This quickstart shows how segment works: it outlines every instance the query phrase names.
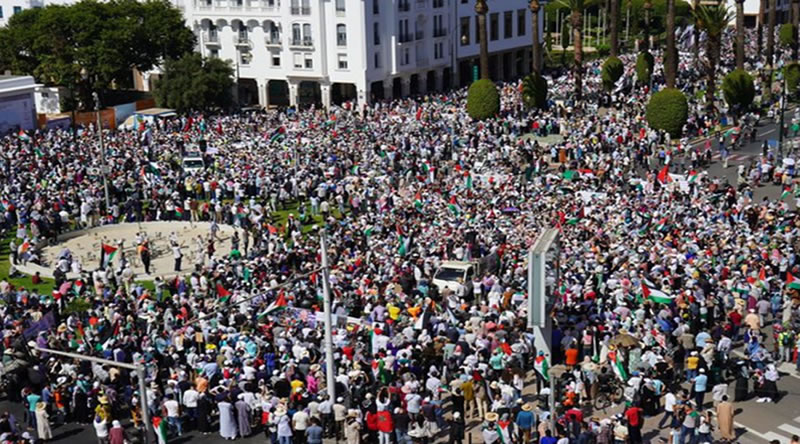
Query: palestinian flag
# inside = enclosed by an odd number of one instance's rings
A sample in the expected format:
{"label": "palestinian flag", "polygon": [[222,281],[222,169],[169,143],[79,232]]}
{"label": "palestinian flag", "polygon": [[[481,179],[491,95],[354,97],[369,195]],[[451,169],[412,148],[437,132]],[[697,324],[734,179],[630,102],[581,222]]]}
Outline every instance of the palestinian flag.
{"label": "palestinian flag", "polygon": [[175,217],[179,219],[179,220],[183,220],[184,215],[184,211],[183,208],[179,207],[176,207],[175,210]]}
{"label": "palestinian flag", "polygon": [[469,172],[465,172],[465,188],[468,189],[473,189],[473,180],[472,176]]}
{"label": "palestinian flag", "polygon": [[657,178],[662,184],[665,184],[671,181],[672,179],[669,174],[669,166],[667,165],[658,173]]}
{"label": "palestinian flag", "polygon": [[231,292],[226,289],[219,283],[216,284],[216,289],[217,293],[220,303],[225,303],[229,299],[232,294]]}
{"label": "palestinian flag", "polygon": [[398,242],[399,240],[400,245],[398,249],[398,254],[401,256],[405,256],[408,252],[408,250],[410,242],[410,238],[406,237],[404,237],[401,233],[398,237]]}
{"label": "palestinian flag", "polygon": [[780,198],[782,200],[790,196],[791,194],[790,189],[788,188],[784,188]]}
{"label": "palestinian flag", "polygon": [[667,227],[668,218],[667,217],[663,217],[658,223],[656,227],[657,232],[658,231],[662,231],[665,228]]}
{"label": "palestinian flag", "polygon": [[540,355],[535,358],[534,367],[536,371],[545,381],[549,381],[549,363],[547,359],[544,355]]}
{"label": "palestinian flag", "polygon": [[414,207],[419,211],[421,211],[423,206],[422,197],[420,192],[415,193]]}
{"label": "palestinian flag", "polygon": [[623,382],[627,381],[628,377],[623,364],[622,360],[617,351],[611,351],[608,355],[609,362],[611,362],[613,371]]}
{"label": "palestinian flag", "polygon": [[368,237],[371,236],[374,230],[374,227],[371,225],[364,230],[364,236]]}
{"label": "palestinian flag", "polygon": [[688,173],[688,181],[689,183],[693,183],[695,182],[699,175],[697,171],[696,171],[693,170]]}
{"label": "palestinian flag", "polygon": [[759,274],[758,280],[758,284],[763,288],[767,288],[767,282],[766,271],[764,267],[761,267]]}
{"label": "palestinian flag", "polygon": [[167,444],[168,434],[167,421],[159,417],[155,417],[152,419],[154,430],[158,439],[158,444]]}
{"label": "palestinian flag", "polygon": [[273,302],[262,312],[257,316],[260,318],[267,315],[278,312],[278,311],[285,310],[288,304],[282,290],[279,294],[277,299]]}
{"label": "palestinian flag", "polygon": [[31,245],[29,241],[25,241],[20,245],[19,250],[20,253],[24,253],[28,251],[30,249]]}
{"label": "palestinian flag", "polygon": [[20,131],[18,135],[19,140],[24,141],[30,141],[30,138],[24,130],[20,130]]}
{"label": "palestinian flag", "polygon": [[791,273],[787,271],[787,278],[786,280],[787,288],[794,290],[800,290],[800,281],[793,277]]}
{"label": "palestinian flag", "polygon": [[671,304],[674,300],[674,296],[668,295],[662,291],[656,288],[654,284],[647,280],[642,281],[642,295],[645,300],[650,300],[655,303],[667,305]]}
{"label": "palestinian flag", "polygon": [[100,254],[101,259],[100,264],[101,268],[105,269],[112,264],[114,258],[118,250],[118,248],[112,246],[107,244],[102,244],[101,249],[101,256]]}

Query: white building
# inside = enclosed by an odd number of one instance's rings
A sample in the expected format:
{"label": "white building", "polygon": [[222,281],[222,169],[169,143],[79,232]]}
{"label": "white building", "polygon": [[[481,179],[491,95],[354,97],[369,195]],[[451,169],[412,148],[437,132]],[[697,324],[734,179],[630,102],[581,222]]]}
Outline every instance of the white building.
{"label": "white building", "polygon": [[0,0],[0,27],[5,26],[13,15],[27,9],[42,7],[52,4],[68,4],[74,2],[71,0]]}
{"label": "white building", "polygon": [[40,85],[36,84],[32,76],[14,76],[0,75],[0,135],[3,135],[10,131],[15,131],[19,129],[30,130],[36,128],[37,124],[34,94],[35,89]]}
{"label": "white building", "polygon": [[[745,19],[745,26],[749,28],[755,28],[758,22],[758,16],[761,0],[744,0],[743,6]],[[776,21],[778,24],[790,22],[791,17],[791,0],[776,0]],[[731,11],[736,11],[736,0],[726,0],[726,4]],[[764,26],[766,26],[766,20],[768,20],[768,16],[770,1],[767,1],[765,7],[765,21]],[[735,25],[735,17],[730,24]]]}
{"label": "white building", "polygon": [[[468,84],[472,79],[479,52],[477,21],[473,0],[178,0],[189,26],[198,36],[198,51],[207,56],[233,60],[239,87],[239,100],[241,104],[279,105],[330,104],[355,99],[361,104],[367,101],[449,88],[455,84]],[[489,10],[487,17],[491,74],[494,80],[508,79],[530,71],[531,33],[531,15],[527,0],[488,0]],[[148,85],[150,80],[146,74],[143,84]],[[539,29],[543,30],[543,12]]]}

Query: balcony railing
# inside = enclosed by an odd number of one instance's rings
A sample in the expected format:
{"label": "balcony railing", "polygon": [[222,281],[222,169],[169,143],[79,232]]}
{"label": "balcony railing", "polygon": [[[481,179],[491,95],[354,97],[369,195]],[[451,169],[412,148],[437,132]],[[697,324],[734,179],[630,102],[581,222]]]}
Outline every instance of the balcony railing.
{"label": "balcony railing", "polygon": [[409,12],[411,8],[410,2],[406,1],[407,2],[402,2],[398,3],[398,8],[399,12]]}
{"label": "balcony railing", "polygon": [[266,35],[265,38],[265,44],[268,46],[279,46],[281,45],[281,41],[280,36],[276,34],[271,34],[273,35]]}
{"label": "balcony railing", "polygon": [[310,38],[304,38],[300,39],[292,39],[290,43],[290,46],[297,47],[305,47],[303,48],[313,47],[313,40]]}
{"label": "balcony railing", "polygon": [[215,31],[209,31],[205,33],[205,39],[206,44],[219,44],[219,36],[217,32]]}
{"label": "balcony railing", "polygon": [[250,45],[250,42],[248,34],[239,34],[234,37],[235,43],[237,45]]}
{"label": "balcony railing", "polygon": [[433,37],[443,37],[447,35],[447,29],[441,28],[437,29],[434,29],[433,33]]}
{"label": "balcony railing", "polygon": [[413,39],[413,34],[409,33],[401,33],[398,35],[398,39],[400,43],[404,43],[411,42]]}
{"label": "balcony railing", "polygon": [[415,36],[416,40],[422,40],[424,37],[424,31],[416,31]]}
{"label": "balcony railing", "polygon": [[294,15],[310,15],[311,13],[311,8],[309,7],[291,7],[291,14]]}

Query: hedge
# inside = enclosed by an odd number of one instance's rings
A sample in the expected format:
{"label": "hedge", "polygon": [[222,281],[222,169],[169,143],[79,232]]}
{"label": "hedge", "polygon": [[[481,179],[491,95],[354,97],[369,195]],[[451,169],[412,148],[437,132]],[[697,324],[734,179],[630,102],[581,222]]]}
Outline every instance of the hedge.
{"label": "hedge", "polygon": [[652,75],[654,64],[654,57],[648,52],[642,52],[637,56],[636,67],[637,82],[641,85],[649,84]]}
{"label": "hedge", "polygon": [[740,112],[751,105],[755,95],[755,87],[753,78],[744,70],[738,69],[731,72],[723,78],[722,91],[726,102],[732,107],[737,107]]}
{"label": "hedge", "polygon": [[651,127],[668,132],[674,138],[680,137],[682,132],[683,127],[687,120],[688,116],[688,105],[686,97],[680,90],[673,88],[666,88],[652,95],[646,110],[646,117],[648,122]]}
{"label": "hedge", "polygon": [[474,82],[470,87],[468,91],[467,112],[473,119],[482,120],[493,117],[499,112],[500,106],[500,98],[497,89],[490,79],[481,79]]}
{"label": "hedge", "polygon": [[798,84],[800,84],[800,66],[798,63],[794,62],[789,64],[784,68],[785,72],[788,93],[791,95],[795,95],[797,92]]}
{"label": "hedge", "polygon": [[783,45],[789,47],[794,47],[796,40],[796,31],[794,27],[791,23],[787,23],[780,26],[779,32],[779,42]]}
{"label": "hedge", "polygon": [[607,91],[611,91],[616,83],[623,74],[624,72],[624,67],[622,61],[617,57],[612,56],[607,59],[602,66],[601,75],[602,82],[604,87]]}

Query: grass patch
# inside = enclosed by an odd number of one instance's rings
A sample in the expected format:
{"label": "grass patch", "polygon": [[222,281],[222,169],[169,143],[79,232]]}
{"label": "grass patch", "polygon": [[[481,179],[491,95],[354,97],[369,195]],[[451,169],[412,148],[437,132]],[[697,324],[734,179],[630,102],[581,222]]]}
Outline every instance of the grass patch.
{"label": "grass patch", "polygon": [[[55,283],[54,279],[42,277],[42,283],[34,285],[32,282],[32,276],[22,274],[22,276],[10,278],[9,274],[11,266],[9,245],[12,239],[14,239],[14,235],[10,234],[3,239],[0,248],[0,280],[5,280],[15,287],[22,287],[31,291],[35,291],[43,295],[50,295],[54,289]],[[23,241],[20,239],[16,239],[15,243],[18,245]]]}

